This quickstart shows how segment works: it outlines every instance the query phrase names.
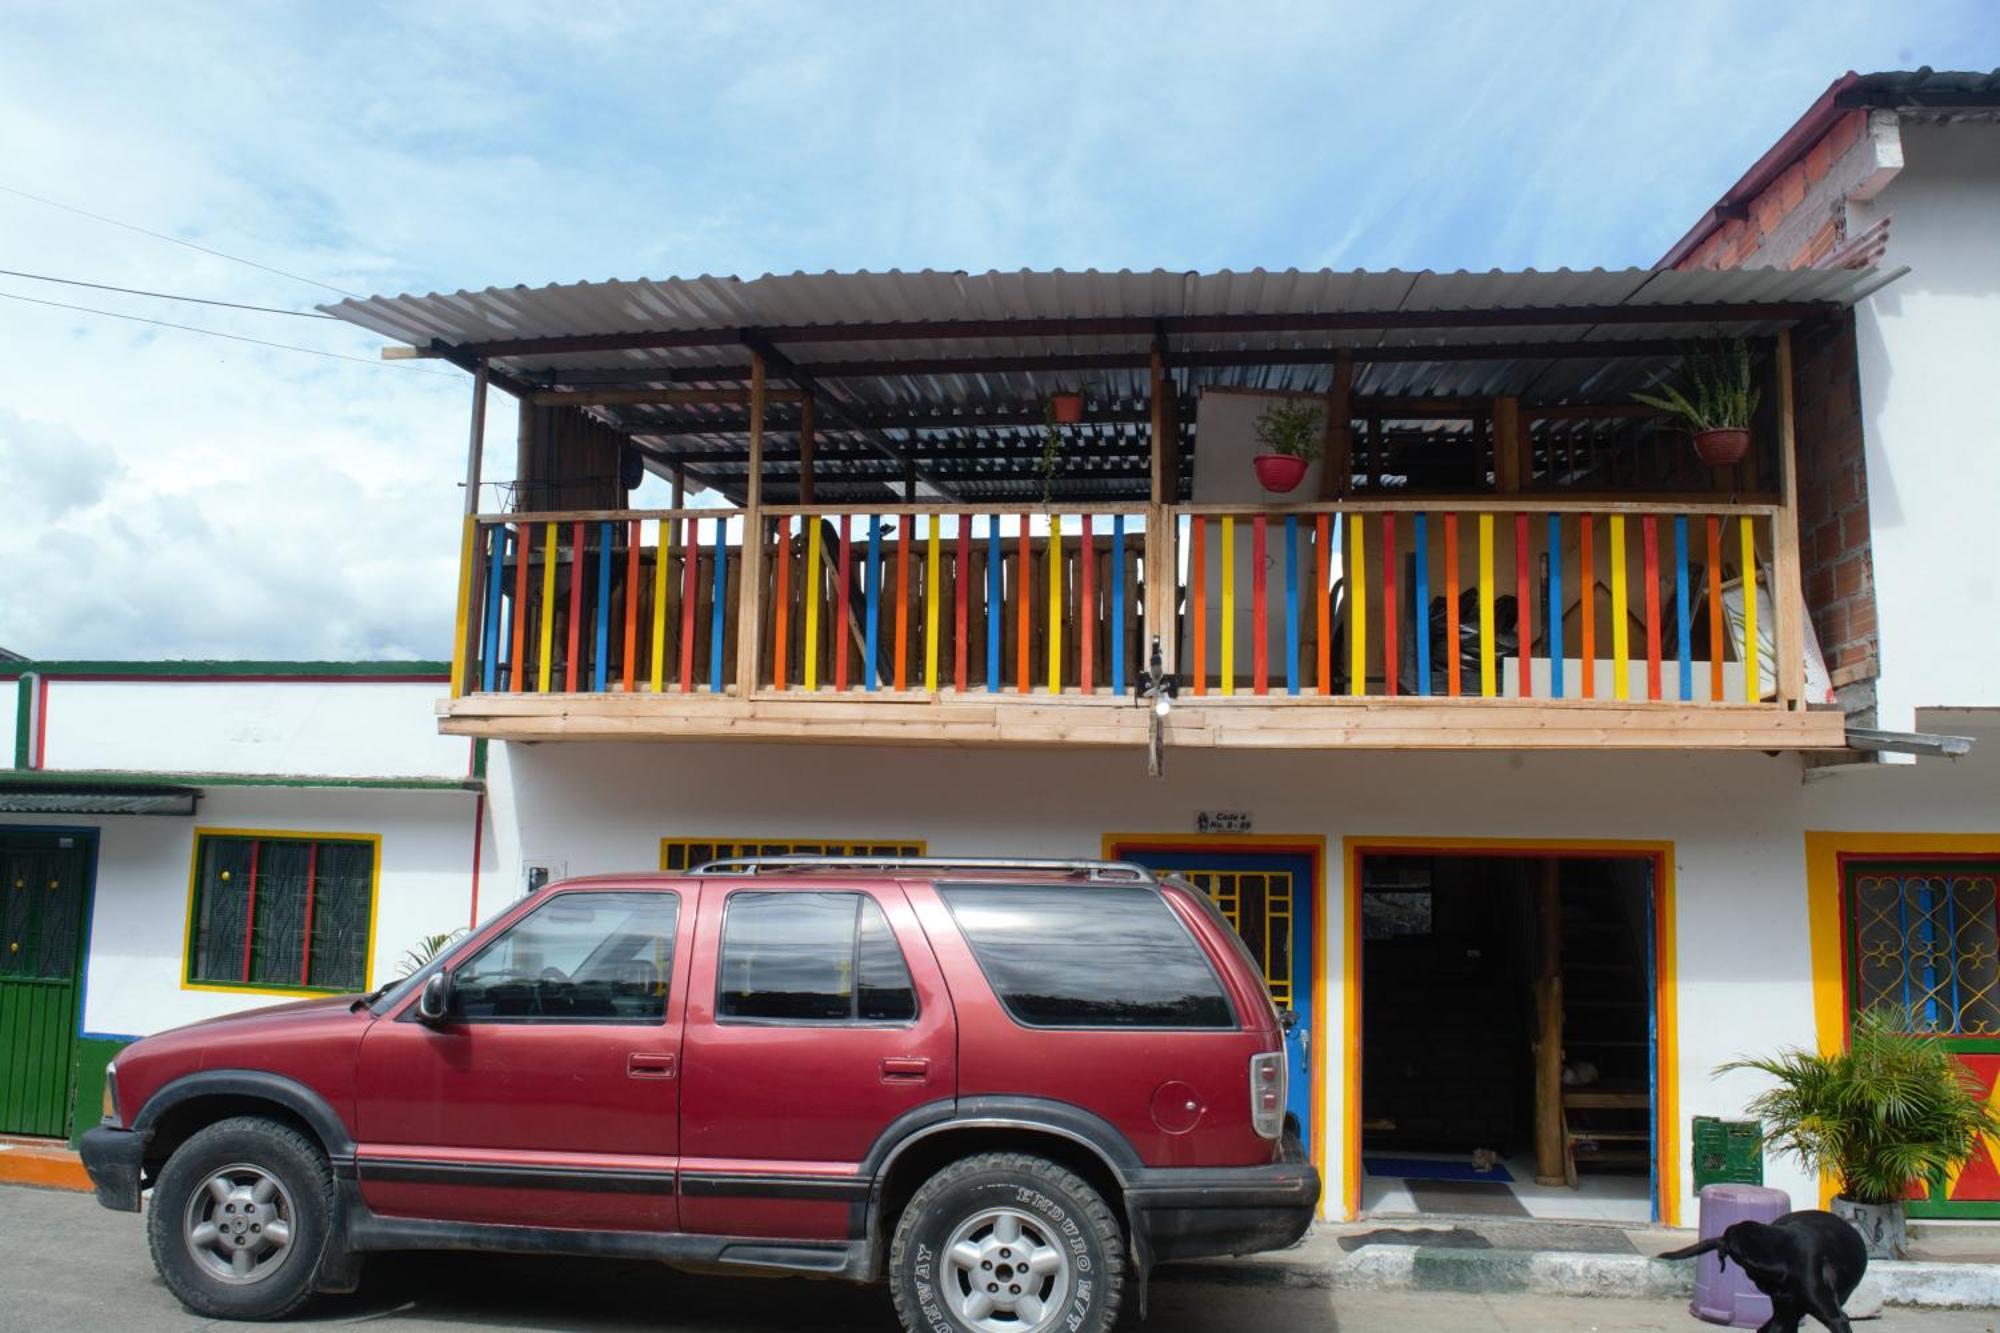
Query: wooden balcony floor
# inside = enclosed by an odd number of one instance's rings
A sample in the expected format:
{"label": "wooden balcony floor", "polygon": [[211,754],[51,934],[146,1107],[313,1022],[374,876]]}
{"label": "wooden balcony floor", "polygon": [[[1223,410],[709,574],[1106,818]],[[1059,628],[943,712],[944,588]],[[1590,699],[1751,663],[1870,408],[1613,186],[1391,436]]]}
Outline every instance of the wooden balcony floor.
{"label": "wooden balcony floor", "polygon": [[[870,695],[766,691],[743,700],[732,694],[472,694],[440,704],[440,729],[447,734],[510,740],[734,740],[1021,747],[1140,747],[1148,741],[1148,711],[1128,699],[1105,695],[931,694],[880,692]],[[1787,711],[1770,704],[1412,697],[1237,696],[1183,697],[1167,721],[1169,746],[1178,748],[1656,750],[1825,750],[1845,747],[1845,717],[1838,711]]]}

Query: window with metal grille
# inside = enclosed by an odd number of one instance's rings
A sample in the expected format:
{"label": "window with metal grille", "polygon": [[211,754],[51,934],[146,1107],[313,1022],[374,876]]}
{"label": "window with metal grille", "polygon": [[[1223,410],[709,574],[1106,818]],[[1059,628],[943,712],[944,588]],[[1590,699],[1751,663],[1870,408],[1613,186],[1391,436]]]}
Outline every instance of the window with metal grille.
{"label": "window with metal grille", "polygon": [[912,857],[926,855],[926,844],[921,840],[865,840],[861,841],[765,839],[662,838],[659,867],[665,871],[688,871],[713,860],[738,857],[796,855]]}
{"label": "window with metal grille", "polygon": [[377,848],[373,839],[201,832],[197,834],[185,979],[194,984],[309,991],[356,991],[366,989]]}
{"label": "window with metal grille", "polygon": [[2000,916],[1996,915],[1996,884],[2000,882],[2000,861],[1923,862],[1848,861],[1845,870],[1849,940],[1851,1009],[1857,1013],[1885,1006],[1909,1016],[1912,1030],[1955,1036],[2000,1036]]}

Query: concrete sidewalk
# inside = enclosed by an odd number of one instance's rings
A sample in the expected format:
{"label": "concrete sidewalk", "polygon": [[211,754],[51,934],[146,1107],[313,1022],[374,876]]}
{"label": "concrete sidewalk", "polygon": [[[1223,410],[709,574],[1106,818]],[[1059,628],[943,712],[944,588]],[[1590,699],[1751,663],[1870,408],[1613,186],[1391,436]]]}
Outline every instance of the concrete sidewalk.
{"label": "concrete sidewalk", "polygon": [[[1196,1261],[1162,1269],[1161,1279],[1302,1289],[1525,1294],[1635,1300],[1685,1299],[1692,1293],[1695,1263],[1653,1257],[1692,1242],[1695,1233],[1651,1227],[1427,1216],[1421,1219],[1321,1225],[1291,1250],[1237,1259]],[[1915,1226],[1915,1259],[1875,1262],[1849,1310],[1857,1314],[1882,1305],[1937,1309],[2000,1309],[2000,1228]]]}

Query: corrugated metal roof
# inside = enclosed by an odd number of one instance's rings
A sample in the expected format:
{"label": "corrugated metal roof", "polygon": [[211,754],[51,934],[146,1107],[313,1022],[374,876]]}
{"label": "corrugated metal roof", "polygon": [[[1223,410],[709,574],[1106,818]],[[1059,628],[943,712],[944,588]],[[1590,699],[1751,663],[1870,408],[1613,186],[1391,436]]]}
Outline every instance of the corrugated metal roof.
{"label": "corrugated metal roof", "polygon": [[[1880,283],[1873,271],[1757,270],[1681,272],[1635,269],[1507,272],[1357,271],[899,271],[625,280],[346,300],[321,309],[398,341],[426,347],[435,339],[456,346],[559,337],[717,331],[715,342],[697,346],[556,351],[492,357],[494,366],[530,383],[740,384],[750,354],[735,332],[750,328],[817,370],[857,362],[926,362],[1055,356],[1122,357],[1135,364],[1077,372],[1040,368],[827,376],[840,401],[863,411],[938,414],[935,424],[900,423],[891,434],[923,456],[925,441],[976,434],[982,455],[958,492],[967,499],[1039,494],[1041,482],[1031,459],[1040,425],[965,427],[951,424],[952,414],[1035,405],[1053,390],[1086,386],[1094,405],[1136,407],[1146,401],[1152,320],[1627,307],[1658,312],[1658,322],[1175,332],[1169,341],[1177,391],[1185,397],[1210,386],[1322,392],[1328,385],[1333,350],[1567,344],[1771,334],[1785,321],[1753,309],[1731,323],[1693,322],[1677,307],[1850,305]],[[1519,394],[1546,403],[1619,400],[1657,371],[1662,361],[1586,353],[1582,355],[1357,361],[1354,390],[1361,396],[1477,398]],[[703,478],[724,485],[743,476],[741,409],[632,406],[603,413],[636,438],[700,464]],[[1067,499],[1143,490],[1144,426],[1098,422],[1079,434],[1060,492]],[[840,425],[823,417],[818,493],[828,500],[879,498],[900,481],[900,465],[862,448],[839,452]],[[825,326],[1112,318],[1135,326],[1122,331],[828,339]],[[1306,353],[1305,361],[1201,366],[1199,354]],[[1192,447],[1192,412],[1184,413],[1183,452]]]}

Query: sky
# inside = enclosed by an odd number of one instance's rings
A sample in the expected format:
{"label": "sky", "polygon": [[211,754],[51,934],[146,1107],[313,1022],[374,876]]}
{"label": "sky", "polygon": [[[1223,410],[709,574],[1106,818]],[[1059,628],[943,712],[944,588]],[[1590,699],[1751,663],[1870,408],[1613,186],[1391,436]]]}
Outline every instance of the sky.
{"label": "sky", "polygon": [[[1349,4],[807,3],[52,3],[0,0],[0,269],[304,312],[337,297],[614,278],[893,268],[1578,268],[1651,264],[1846,69],[2000,68],[2000,5],[1984,0],[1778,5],[1715,0]],[[381,339],[337,322],[139,297],[0,274],[0,645],[39,658],[433,659],[448,657],[470,379],[438,362],[379,362]],[[500,398],[485,440],[486,477],[511,476],[512,400]],[[186,325],[279,348],[136,322],[117,314]]]}

